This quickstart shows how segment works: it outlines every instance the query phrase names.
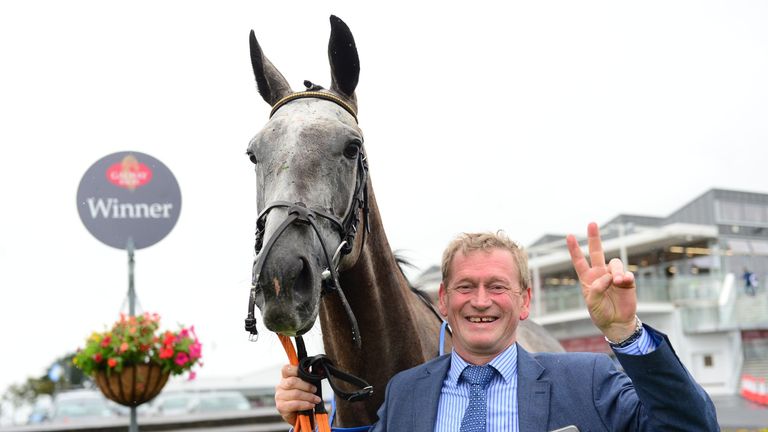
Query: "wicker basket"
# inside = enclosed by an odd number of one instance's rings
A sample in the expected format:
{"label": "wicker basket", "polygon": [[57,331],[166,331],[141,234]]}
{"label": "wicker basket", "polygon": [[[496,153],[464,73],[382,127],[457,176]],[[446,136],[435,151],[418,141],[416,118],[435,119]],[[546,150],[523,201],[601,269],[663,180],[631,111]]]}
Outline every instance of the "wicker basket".
{"label": "wicker basket", "polygon": [[163,372],[159,365],[151,363],[137,365],[125,366],[121,373],[100,371],[95,375],[96,383],[104,395],[109,399],[119,404],[130,407],[135,407],[152,399],[159,394],[169,378],[169,372]]}

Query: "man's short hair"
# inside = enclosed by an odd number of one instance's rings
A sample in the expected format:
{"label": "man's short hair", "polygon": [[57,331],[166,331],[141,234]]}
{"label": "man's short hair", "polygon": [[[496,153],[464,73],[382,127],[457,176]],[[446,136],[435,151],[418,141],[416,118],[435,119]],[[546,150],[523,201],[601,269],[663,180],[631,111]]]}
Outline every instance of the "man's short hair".
{"label": "man's short hair", "polygon": [[530,275],[528,269],[528,260],[527,255],[523,248],[507,237],[505,233],[500,230],[495,233],[490,232],[474,233],[463,233],[458,236],[448,245],[443,254],[441,266],[443,283],[447,284],[450,274],[450,267],[453,259],[458,252],[466,255],[471,252],[481,250],[485,252],[489,252],[495,249],[507,250],[512,254],[519,273],[518,280],[522,289],[529,289],[531,286]]}

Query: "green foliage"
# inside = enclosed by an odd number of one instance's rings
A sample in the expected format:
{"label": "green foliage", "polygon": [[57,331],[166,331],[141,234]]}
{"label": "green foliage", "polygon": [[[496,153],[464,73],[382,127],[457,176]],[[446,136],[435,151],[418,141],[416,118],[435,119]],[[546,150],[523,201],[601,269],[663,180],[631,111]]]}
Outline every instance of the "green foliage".
{"label": "green foliage", "polygon": [[9,387],[3,395],[3,399],[10,401],[14,406],[18,407],[25,403],[32,403],[40,394],[52,394],[54,389],[54,383],[46,377],[36,378],[29,377],[23,384],[14,384]]}
{"label": "green foliage", "polygon": [[56,391],[62,391],[77,388],[82,388],[87,379],[80,370],[72,366],[72,360],[75,354],[70,353],[56,359],[49,367],[48,371],[56,365],[62,367],[62,373],[58,382],[54,382],[46,375],[38,377],[28,377],[23,383],[11,385],[5,392],[2,398],[9,401],[15,406],[19,406],[25,403],[33,403],[39,396],[44,394],[51,395]]}

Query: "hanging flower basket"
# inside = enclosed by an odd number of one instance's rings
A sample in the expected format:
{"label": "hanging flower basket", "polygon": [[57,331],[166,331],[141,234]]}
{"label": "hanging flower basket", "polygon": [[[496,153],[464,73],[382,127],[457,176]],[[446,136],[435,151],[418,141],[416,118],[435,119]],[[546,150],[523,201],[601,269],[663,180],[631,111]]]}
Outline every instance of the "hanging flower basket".
{"label": "hanging flower basket", "polygon": [[102,332],[95,332],[87,339],[84,348],[79,348],[72,362],[87,375],[92,377],[106,397],[125,406],[134,407],[150,400],[158,394],[166,383],[170,375],[178,375],[188,372],[190,380],[196,377],[192,367],[201,366],[202,349],[193,327],[188,328],[181,326],[178,331],[159,331],[159,315],[146,313],[139,316],[121,317],[111,328]]}
{"label": "hanging flower basket", "polygon": [[99,371],[94,376],[96,383],[104,395],[109,399],[119,404],[130,407],[135,407],[151,400],[161,392],[169,377],[171,371],[163,371],[161,367],[154,363],[124,366],[122,372],[110,371]]}

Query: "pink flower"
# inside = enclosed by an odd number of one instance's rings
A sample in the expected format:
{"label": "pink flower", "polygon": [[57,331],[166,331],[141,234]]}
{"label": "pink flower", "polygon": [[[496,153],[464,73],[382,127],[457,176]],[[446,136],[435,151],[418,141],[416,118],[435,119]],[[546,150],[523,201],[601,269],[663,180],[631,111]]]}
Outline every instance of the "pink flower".
{"label": "pink flower", "polygon": [[189,348],[189,352],[190,356],[192,359],[196,359],[201,357],[201,344],[198,342],[194,342]]}
{"label": "pink flower", "polygon": [[188,380],[190,381],[195,379],[196,377],[196,372],[194,371],[190,371]]}
{"label": "pink flower", "polygon": [[186,353],[182,352],[179,352],[176,356],[174,361],[177,365],[182,366],[189,362],[189,357]]}

